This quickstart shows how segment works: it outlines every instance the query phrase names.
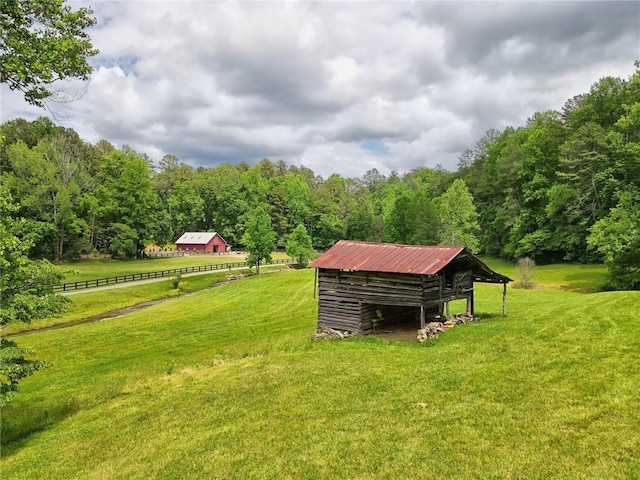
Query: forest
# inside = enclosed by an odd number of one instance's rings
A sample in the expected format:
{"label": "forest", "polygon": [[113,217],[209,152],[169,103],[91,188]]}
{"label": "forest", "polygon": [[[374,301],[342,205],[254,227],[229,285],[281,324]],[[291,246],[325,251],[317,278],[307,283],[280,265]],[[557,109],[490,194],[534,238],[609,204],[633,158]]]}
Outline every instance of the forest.
{"label": "forest", "polygon": [[451,172],[439,167],[385,175],[373,169],[358,178],[344,178],[335,173],[324,179],[308,168],[265,158],[253,165],[245,163],[193,168],[170,153],[157,161],[126,146],[118,148],[104,139],[94,144],[83,141],[74,130],[57,125],[44,116],[32,122],[22,119],[9,120],[0,126],[0,164],[3,195],[14,207],[12,215],[22,219],[17,236],[30,239],[29,258],[47,258],[58,262],[94,252],[110,253],[116,257],[139,257],[147,244],[168,245],[186,231],[218,231],[232,246],[243,247],[243,235],[252,210],[266,205],[278,247],[284,247],[292,230],[303,224],[316,249],[326,249],[340,239],[420,244],[466,245],[472,251],[511,260],[529,257],[540,263],[567,261],[607,263],[611,274],[606,288],[640,288],[640,62],[635,71],[628,79],[605,77],[593,84],[590,91],[567,100],[560,111],[535,112],[524,125],[489,131],[460,155],[457,171]]}

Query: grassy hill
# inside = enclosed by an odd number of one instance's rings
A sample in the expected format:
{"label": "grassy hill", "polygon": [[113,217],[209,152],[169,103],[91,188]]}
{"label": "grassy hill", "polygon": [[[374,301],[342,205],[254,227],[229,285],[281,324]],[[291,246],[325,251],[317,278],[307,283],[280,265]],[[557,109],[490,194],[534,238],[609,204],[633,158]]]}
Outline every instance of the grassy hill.
{"label": "grassy hill", "polygon": [[54,362],[55,367],[23,381],[20,394],[2,411],[2,478],[360,478],[640,478],[640,292],[586,294],[559,290],[509,290],[508,317],[501,317],[501,286],[478,285],[476,307],[484,321],[453,328],[436,340],[420,344],[367,337],[338,341],[309,341],[315,329],[316,301],[313,297],[313,271],[305,270],[261,275],[164,303],[143,311],[103,322],[22,337],[19,343],[37,349],[38,357]]}

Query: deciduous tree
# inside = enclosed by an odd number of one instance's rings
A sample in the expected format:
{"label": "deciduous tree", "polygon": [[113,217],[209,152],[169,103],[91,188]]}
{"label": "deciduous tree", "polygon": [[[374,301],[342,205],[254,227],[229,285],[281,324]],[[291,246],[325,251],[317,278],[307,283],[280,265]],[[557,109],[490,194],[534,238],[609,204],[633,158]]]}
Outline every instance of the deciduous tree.
{"label": "deciduous tree", "polygon": [[640,289],[640,194],[636,191],[626,191],[621,193],[618,205],[604,218],[595,223],[591,229],[591,233],[588,239],[589,246],[595,249],[603,255],[607,266],[609,270],[609,274],[607,287],[611,289]]}
{"label": "deciduous tree", "polygon": [[463,180],[457,178],[442,196],[438,198],[437,205],[440,212],[441,232],[441,244],[456,246],[461,245],[466,247],[475,252],[479,244],[476,235],[479,228],[478,221],[478,216],[473,202],[473,198]]}
{"label": "deciduous tree", "polygon": [[296,259],[300,267],[305,267],[313,255],[312,241],[303,224],[299,224],[289,236],[286,247],[286,253],[291,257]]}
{"label": "deciduous tree", "polygon": [[92,70],[87,58],[97,54],[85,29],[95,24],[92,9],[83,7],[75,11],[62,0],[3,0],[0,20],[0,81],[7,84],[11,90],[20,90],[28,103],[43,107],[47,99],[61,100],[60,95],[62,91],[53,87],[56,81],[70,78],[87,79]]}
{"label": "deciduous tree", "polygon": [[247,263],[256,267],[256,273],[259,274],[260,264],[263,260],[267,262],[271,262],[271,254],[275,247],[275,233],[272,227],[271,220],[264,206],[257,206],[249,215],[243,240],[249,254],[247,258]]}
{"label": "deciduous tree", "polygon": [[[29,240],[15,235],[16,231],[21,230],[21,224],[25,220],[13,217],[18,209],[13,202],[12,197],[5,188],[0,188],[0,326],[12,322],[29,322],[60,314],[65,310],[68,299],[52,292],[52,287],[60,283],[64,275],[54,266],[46,260],[33,261],[28,258],[27,253],[31,246]],[[31,350],[20,347],[13,341],[1,337],[0,342],[0,406],[6,403],[11,395],[18,389],[18,384],[21,379],[48,365],[45,361],[27,359],[26,356],[33,354]]]}

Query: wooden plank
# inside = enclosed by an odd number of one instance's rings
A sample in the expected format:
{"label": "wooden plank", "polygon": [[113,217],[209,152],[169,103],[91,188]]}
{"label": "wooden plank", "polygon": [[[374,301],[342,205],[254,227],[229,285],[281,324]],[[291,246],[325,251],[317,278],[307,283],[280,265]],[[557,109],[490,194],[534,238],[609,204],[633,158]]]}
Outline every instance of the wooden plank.
{"label": "wooden plank", "polygon": [[506,296],[507,286],[506,282],[504,283],[503,284],[503,316],[506,316],[506,309],[507,305]]}

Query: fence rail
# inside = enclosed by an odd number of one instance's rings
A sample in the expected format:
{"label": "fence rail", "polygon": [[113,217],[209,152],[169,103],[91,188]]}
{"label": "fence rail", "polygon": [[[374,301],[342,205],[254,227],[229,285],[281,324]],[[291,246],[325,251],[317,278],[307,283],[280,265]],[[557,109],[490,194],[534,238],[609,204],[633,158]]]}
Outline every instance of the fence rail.
{"label": "fence rail", "polygon": [[[72,282],[66,283],[53,287],[53,292],[60,292],[99,287],[115,284],[157,278],[161,278],[179,274],[219,270],[248,267],[247,262],[233,262],[231,263],[214,264],[201,266],[188,267],[150,272],[129,274],[118,276],[92,280]],[[270,264],[293,264],[296,260],[290,259],[273,260]]]}

